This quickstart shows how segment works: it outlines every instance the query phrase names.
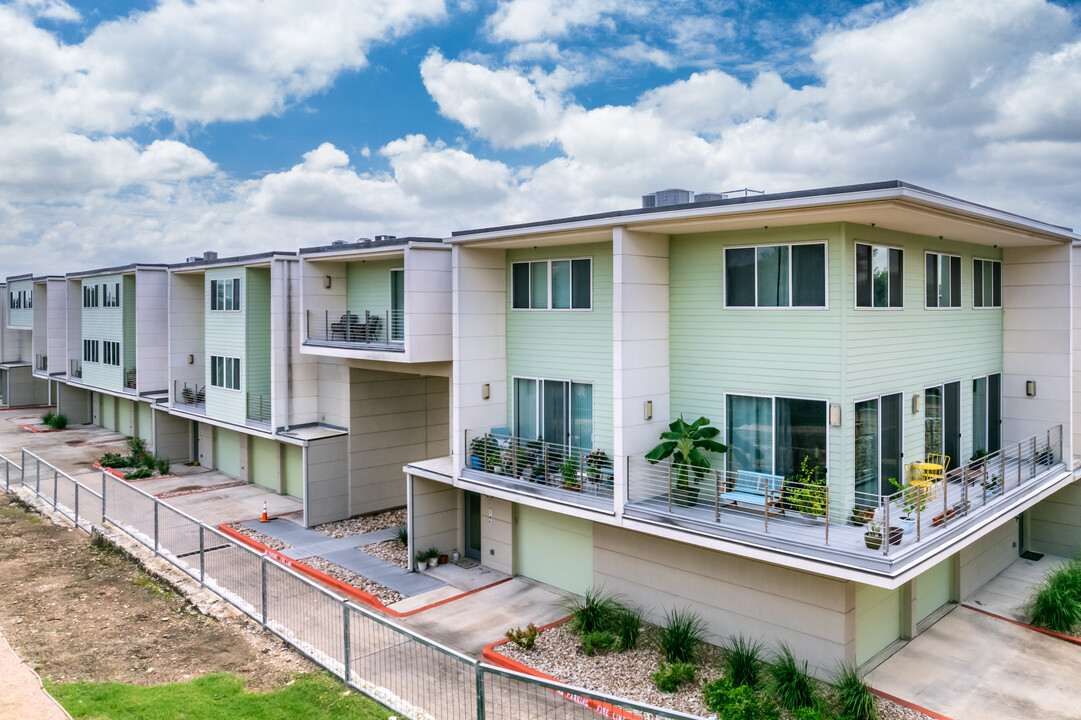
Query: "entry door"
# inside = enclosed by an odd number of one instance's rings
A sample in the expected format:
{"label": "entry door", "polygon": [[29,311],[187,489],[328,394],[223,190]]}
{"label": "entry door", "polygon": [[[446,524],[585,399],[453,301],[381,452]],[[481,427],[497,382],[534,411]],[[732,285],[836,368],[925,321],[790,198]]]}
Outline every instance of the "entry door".
{"label": "entry door", "polygon": [[943,442],[945,455],[950,458],[950,468],[960,467],[961,461],[961,411],[960,400],[961,384],[959,381],[944,384],[944,419]]}
{"label": "entry door", "polygon": [[390,273],[391,296],[390,309],[390,341],[404,341],[404,269],[392,269]]}
{"label": "entry door", "polygon": [[902,394],[897,393],[857,402],[855,406],[856,416],[855,430],[856,488],[858,492],[872,494],[892,494],[895,490],[890,478],[903,483],[902,465],[903,449],[902,418]]}
{"label": "entry door", "polygon": [[465,490],[465,556],[479,562],[481,561],[481,499],[479,494]]}

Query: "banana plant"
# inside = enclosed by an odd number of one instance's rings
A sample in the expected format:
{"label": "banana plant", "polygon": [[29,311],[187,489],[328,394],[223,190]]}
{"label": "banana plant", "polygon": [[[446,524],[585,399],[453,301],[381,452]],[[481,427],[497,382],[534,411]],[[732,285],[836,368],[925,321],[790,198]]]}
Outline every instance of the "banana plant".
{"label": "banana plant", "polygon": [[669,425],[669,430],[660,434],[661,442],[644,456],[650,463],[655,464],[670,457],[676,477],[676,487],[682,489],[689,487],[692,478],[697,482],[711,466],[706,453],[724,454],[727,450],[727,446],[715,440],[721,431],[710,425],[710,420],[704,416],[688,424],[681,416]]}

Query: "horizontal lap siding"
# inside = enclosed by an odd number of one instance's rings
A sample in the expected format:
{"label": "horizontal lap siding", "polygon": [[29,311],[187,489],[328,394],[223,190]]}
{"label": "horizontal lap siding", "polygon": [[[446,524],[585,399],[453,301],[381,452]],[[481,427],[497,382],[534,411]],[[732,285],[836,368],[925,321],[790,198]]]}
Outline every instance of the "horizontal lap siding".
{"label": "horizontal lap siding", "polygon": [[[103,341],[112,341],[125,345],[124,326],[124,308],[129,302],[134,304],[134,296],[127,298],[127,289],[124,285],[124,275],[111,275],[82,279],[82,286],[122,284],[121,307],[103,307],[104,297],[103,293],[99,287],[99,306],[95,308],[83,308],[81,313],[82,331],[81,336],[83,340],[98,340],[98,363],[83,362],[82,367],[83,375],[82,380],[86,384],[113,390],[121,390],[123,386],[123,370],[121,366],[105,365]],[[78,350],[78,357],[82,358],[82,346]],[[80,302],[83,294],[80,287]]]}
{"label": "horizontal lap siding", "polygon": [[[405,266],[401,258],[389,260],[367,261],[362,262],[356,261],[346,264],[347,290],[347,309],[363,318],[366,310],[386,320],[386,314],[390,307],[390,270]],[[339,318],[332,318],[332,323]]]}
{"label": "horizontal lap siding", "polygon": [[264,404],[270,401],[271,374],[270,369],[270,270],[265,268],[247,269],[247,286],[244,293],[247,304],[245,310],[246,352],[245,365],[247,369],[246,376],[242,377],[243,387],[247,393],[265,395]]}
{"label": "horizontal lap siding", "polygon": [[[33,308],[29,308],[25,307],[17,309],[13,309],[6,307],[8,324],[16,327],[27,328],[33,328]],[[33,279],[27,279],[11,282],[8,287],[9,296],[16,296],[22,291],[26,291],[29,297],[33,297]]]}
{"label": "horizontal lap siding", "polygon": [[[122,369],[136,368],[136,277],[132,275],[125,275],[123,279],[121,298],[123,321],[123,339],[121,345]],[[137,388],[143,389],[138,384],[138,375],[136,375]]]}
{"label": "horizontal lap siding", "polygon": [[[513,377],[535,377],[593,383],[594,446],[612,451],[613,447],[613,406],[612,245],[605,243],[507,251],[506,269],[506,334],[508,397],[508,424],[513,424]],[[512,309],[512,264],[518,261],[557,258],[591,257],[593,261],[593,310],[528,311]]]}
{"label": "horizontal lap siding", "polygon": [[[244,381],[247,375],[246,324],[246,291],[248,279],[244,267],[208,269],[205,275],[204,298],[205,328],[205,358],[206,413],[209,417],[241,425],[246,422],[246,408],[244,390]],[[240,311],[211,311],[211,280],[225,280],[239,277],[241,282],[240,295],[245,299]],[[213,387],[211,383],[211,356],[239,357],[242,370],[240,391]]]}

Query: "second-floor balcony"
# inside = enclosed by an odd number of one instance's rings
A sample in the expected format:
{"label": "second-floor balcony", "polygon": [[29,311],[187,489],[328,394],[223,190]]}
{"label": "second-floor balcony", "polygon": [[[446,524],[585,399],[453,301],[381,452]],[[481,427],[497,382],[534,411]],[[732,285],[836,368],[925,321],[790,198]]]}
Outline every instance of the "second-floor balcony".
{"label": "second-floor balcony", "polygon": [[132,392],[136,391],[137,387],[137,372],[134,366],[124,367],[123,378],[123,387],[125,391]]}
{"label": "second-floor balcony", "polygon": [[204,414],[206,410],[206,385],[193,381],[189,382],[185,381],[173,380],[172,402],[173,406],[186,410]]}
{"label": "second-floor balcony", "polygon": [[895,573],[930,550],[945,545],[982,522],[990,521],[1006,512],[1012,518],[1021,502],[1060,478],[1066,469],[1062,456],[1062,426],[1058,426],[1042,435],[1031,437],[959,467],[947,466],[941,473],[908,477],[896,492],[879,494],[855,491],[841,483],[803,482],[764,473],[711,469],[687,470],[669,462],[651,463],[639,455],[628,462],[628,497],[623,516],[744,544],[884,574]]}
{"label": "second-floor balcony", "polygon": [[268,426],[271,421],[271,399],[270,394],[246,393],[246,417],[248,421]]}
{"label": "second-floor balcony", "polygon": [[350,309],[342,310],[307,311],[307,341],[330,346],[349,347],[378,350],[400,351],[404,350],[405,329],[404,323],[405,319],[403,310],[385,310],[379,311]]}
{"label": "second-floor balcony", "polygon": [[82,368],[81,361],[77,359],[71,359],[69,365],[69,375],[73,378],[82,378]]}
{"label": "second-floor balcony", "polygon": [[602,449],[581,447],[512,436],[505,427],[490,430],[466,432],[467,457],[462,476],[473,481],[574,506],[610,512],[613,508],[613,486],[614,476],[611,456]]}
{"label": "second-floor balcony", "polygon": [[46,354],[35,354],[35,360],[34,369],[36,373],[47,373],[48,369],[48,359]]}

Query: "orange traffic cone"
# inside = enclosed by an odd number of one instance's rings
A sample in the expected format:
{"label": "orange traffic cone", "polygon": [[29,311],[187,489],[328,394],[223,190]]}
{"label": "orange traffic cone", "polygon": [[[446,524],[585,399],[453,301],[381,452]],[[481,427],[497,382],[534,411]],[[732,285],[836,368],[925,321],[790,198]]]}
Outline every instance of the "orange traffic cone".
{"label": "orange traffic cone", "polygon": [[260,522],[265,523],[269,521],[267,510],[267,505],[265,500],[264,502]]}

